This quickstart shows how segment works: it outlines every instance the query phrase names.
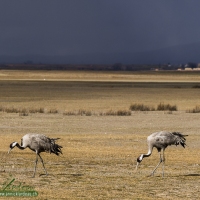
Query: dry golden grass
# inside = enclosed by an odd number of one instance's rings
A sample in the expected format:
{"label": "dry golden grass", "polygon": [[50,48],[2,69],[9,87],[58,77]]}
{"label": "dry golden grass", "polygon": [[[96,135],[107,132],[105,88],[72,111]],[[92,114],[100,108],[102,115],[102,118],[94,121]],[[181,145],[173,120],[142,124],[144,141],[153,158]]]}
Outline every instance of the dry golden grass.
{"label": "dry golden grass", "polygon": [[[200,93],[198,88],[193,88],[194,84],[198,84],[199,78],[195,83],[191,83],[187,80],[178,82],[171,81],[165,77],[168,83],[162,83],[157,80],[156,84],[145,82],[125,82],[125,79],[119,80],[124,74],[114,73],[118,80],[110,81],[103,78],[95,81],[86,81],[80,72],[71,72],[73,76],[81,76],[79,81],[59,81],[57,74],[54,81],[39,81],[37,77],[27,80],[22,80],[18,76],[20,72],[3,72],[12,74],[12,80],[0,80],[0,90],[1,102],[0,106],[31,109],[43,108],[48,111],[44,113],[30,113],[26,116],[15,113],[0,112],[0,126],[1,132],[0,159],[1,185],[11,175],[16,179],[16,183],[22,183],[34,187],[39,194],[36,199],[198,199],[200,195],[200,163],[199,156],[200,152],[199,129],[199,123],[200,113],[186,113],[185,111],[199,104]],[[159,130],[178,131],[188,135],[186,148],[171,146],[166,149],[166,157],[165,178],[161,177],[161,169],[160,167],[154,177],[149,177],[152,170],[158,162],[158,153],[154,150],[152,156],[143,160],[137,173],[134,172],[137,157],[142,153],[147,153],[146,137],[151,133]],[[23,151],[16,148],[7,156],[7,151],[11,142],[16,141],[20,142],[21,137],[28,132],[45,134],[51,137],[61,137],[58,143],[63,146],[63,155],[59,157],[43,153],[42,155],[49,175],[44,177],[42,165],[39,161],[35,179],[31,178],[35,159],[35,154],[28,149]],[[132,112],[132,116],[103,116],[99,115],[85,116],[63,115],[62,112],[84,109],[96,112],[124,109],[128,109],[131,104],[141,102],[155,107],[161,102],[177,105],[179,111],[168,112],[164,111]],[[112,74],[97,73],[91,72],[96,76],[107,76]],[[47,112],[51,109],[61,111],[54,113]],[[192,81],[198,76],[189,74]],[[49,74],[53,77],[52,72],[44,72],[45,76]],[[181,75],[182,79],[187,79],[187,75]],[[31,72],[40,76],[44,73]],[[85,76],[90,76],[85,72]]]}
{"label": "dry golden grass", "polygon": [[134,72],[126,71],[71,71],[53,71],[55,70],[50,71],[46,70],[42,71],[24,70],[0,70],[0,80],[46,80],[46,81],[50,80],[73,81],[81,81],[79,80],[86,81],[110,81],[139,82],[172,82],[170,81],[177,82],[200,82],[200,73],[197,71],[193,72],[181,71],[183,72],[177,71],[172,72],[168,71],[154,71],[138,72],[132,71]]}
{"label": "dry golden grass", "polygon": [[81,109],[84,110],[99,111],[103,111],[124,109],[128,109],[131,104],[136,103],[142,103],[146,105],[157,107],[158,103],[168,103],[172,105],[177,105],[179,110],[193,109],[197,105],[200,98],[199,88],[193,88],[200,83],[196,82],[168,82],[144,82],[104,81],[86,81],[82,79],[78,81],[60,81],[57,79],[54,81],[42,81],[29,79],[31,80],[1,80],[0,90],[1,102],[1,106],[8,107],[15,107],[19,109],[35,109],[44,108],[49,110],[54,109],[65,111],[73,111]]}

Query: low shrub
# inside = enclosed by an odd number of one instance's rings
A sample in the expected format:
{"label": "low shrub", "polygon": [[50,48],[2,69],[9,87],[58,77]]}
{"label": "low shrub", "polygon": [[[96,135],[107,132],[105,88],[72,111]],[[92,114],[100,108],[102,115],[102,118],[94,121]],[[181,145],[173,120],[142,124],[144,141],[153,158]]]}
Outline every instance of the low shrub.
{"label": "low shrub", "polygon": [[86,111],[85,114],[87,116],[91,116],[92,114],[92,112],[90,111]]}
{"label": "low shrub", "polygon": [[86,115],[86,113],[87,111],[83,109],[79,109],[77,116],[78,115],[82,115],[80,116],[85,115]]}
{"label": "low shrub", "polygon": [[125,110],[120,110],[116,111],[110,110],[104,113],[101,112],[100,115],[113,116],[130,116],[131,115],[131,111],[127,110],[129,111]]}
{"label": "low shrub", "polygon": [[191,87],[193,88],[200,88],[200,85],[195,85],[193,86]]}
{"label": "low shrub", "polygon": [[108,111],[106,111],[105,114],[107,116],[112,116],[116,115],[116,111],[110,110]]}
{"label": "low shrub", "polygon": [[192,109],[186,110],[187,113],[200,113],[200,106],[196,106],[196,107]]}
{"label": "low shrub", "polygon": [[157,110],[160,111],[168,111],[166,110],[171,111],[177,111],[177,106],[175,105],[173,105],[161,103],[159,105],[158,103]]}
{"label": "low shrub", "polygon": [[131,115],[131,111],[123,110],[119,110],[118,112],[117,110],[117,115],[120,116],[130,116]]}
{"label": "low shrub", "polygon": [[129,109],[132,111],[155,111],[155,108],[152,106],[148,106],[143,104],[139,104],[135,103],[136,104],[132,104]]}
{"label": "low shrub", "polygon": [[50,109],[48,112],[48,113],[55,114],[59,113],[57,109]]}
{"label": "low shrub", "polygon": [[72,115],[77,115],[75,112],[71,111],[67,111],[63,112],[63,115],[71,116]]}
{"label": "low shrub", "polygon": [[0,112],[4,112],[4,107],[2,106],[0,106]]}
{"label": "low shrub", "polygon": [[77,110],[79,111],[67,111],[63,112],[63,115],[69,115],[67,116],[74,115],[89,116],[93,115],[92,114],[92,113],[93,112],[82,109]]}
{"label": "low shrub", "polygon": [[12,107],[10,108],[4,108],[4,110],[2,111],[9,113],[20,113],[20,110],[16,108]]}
{"label": "low shrub", "polygon": [[29,108],[29,113],[45,113],[45,112],[44,108],[38,108],[40,109],[34,108],[30,109]]}

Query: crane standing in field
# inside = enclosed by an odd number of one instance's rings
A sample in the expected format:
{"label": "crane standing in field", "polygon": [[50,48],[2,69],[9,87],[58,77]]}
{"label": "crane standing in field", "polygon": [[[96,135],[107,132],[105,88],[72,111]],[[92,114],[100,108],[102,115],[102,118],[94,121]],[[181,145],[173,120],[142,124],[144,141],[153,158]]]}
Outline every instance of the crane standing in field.
{"label": "crane standing in field", "polygon": [[[186,135],[182,135],[182,134],[178,132],[174,132],[160,131],[161,132],[156,132],[147,137],[148,151],[148,153],[146,154],[142,154],[137,158],[137,162],[136,169],[137,170],[139,164],[140,164],[144,157],[149,157],[152,153],[152,151],[154,147],[157,148],[158,151],[160,155],[160,161],[152,172],[152,175],[154,175],[154,173],[160,164],[163,163],[162,172],[162,176],[164,176],[164,163],[165,161],[164,152],[168,145],[177,145],[181,144],[185,149],[185,140],[186,142],[185,136],[188,136]],[[163,151],[163,155],[161,155],[161,151]]]}
{"label": "crane standing in field", "polygon": [[46,136],[42,134],[27,134],[23,136],[21,140],[21,145],[20,145],[16,142],[11,143],[10,146],[8,153],[9,154],[12,149],[16,146],[20,149],[23,150],[28,147],[30,149],[36,153],[36,158],[34,170],[33,177],[35,177],[36,170],[38,159],[38,155],[41,161],[46,175],[47,175],[47,172],[44,165],[42,157],[40,155],[41,152],[46,152],[53,153],[57,155],[62,154],[61,148],[63,147],[59,145],[54,142],[60,138],[49,138]]}

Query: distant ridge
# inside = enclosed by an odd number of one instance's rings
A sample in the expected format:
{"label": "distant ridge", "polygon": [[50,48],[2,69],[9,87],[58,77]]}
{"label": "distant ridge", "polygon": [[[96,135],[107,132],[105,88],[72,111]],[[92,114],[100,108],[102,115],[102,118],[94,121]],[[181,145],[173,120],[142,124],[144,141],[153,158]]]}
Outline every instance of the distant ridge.
{"label": "distant ridge", "polygon": [[8,56],[0,55],[0,64],[17,63],[24,63],[28,62],[32,63],[51,64],[112,64],[116,63],[131,64],[162,64],[166,63],[179,64],[191,62],[200,63],[200,42],[197,43],[184,45],[174,46],[155,50],[143,52],[137,52],[129,53],[131,52],[109,53],[110,54],[103,53],[79,54],[75,55],[57,56],[32,55],[12,56]]}

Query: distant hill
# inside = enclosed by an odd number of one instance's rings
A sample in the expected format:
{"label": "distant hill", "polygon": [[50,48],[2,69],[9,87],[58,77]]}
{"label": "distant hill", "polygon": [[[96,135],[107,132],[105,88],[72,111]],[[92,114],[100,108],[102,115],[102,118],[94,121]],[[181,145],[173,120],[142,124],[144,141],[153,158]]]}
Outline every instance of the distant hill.
{"label": "distant hill", "polygon": [[197,43],[184,45],[182,45],[174,46],[166,48],[150,51],[138,53],[134,54],[136,63],[148,63],[152,64],[161,63],[167,63],[178,64],[191,62],[196,63],[200,63],[200,42]]}
{"label": "distant hill", "polygon": [[167,63],[178,64],[192,62],[196,63],[200,63],[200,42],[197,43],[184,45],[174,46],[170,47],[151,51],[139,52],[129,53],[131,52],[111,53],[108,54],[104,53],[95,53],[78,55],[55,56],[32,55],[14,56],[8,56],[0,55],[0,64],[13,63],[29,63],[52,64],[112,64],[116,63],[131,64],[162,64]]}

